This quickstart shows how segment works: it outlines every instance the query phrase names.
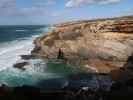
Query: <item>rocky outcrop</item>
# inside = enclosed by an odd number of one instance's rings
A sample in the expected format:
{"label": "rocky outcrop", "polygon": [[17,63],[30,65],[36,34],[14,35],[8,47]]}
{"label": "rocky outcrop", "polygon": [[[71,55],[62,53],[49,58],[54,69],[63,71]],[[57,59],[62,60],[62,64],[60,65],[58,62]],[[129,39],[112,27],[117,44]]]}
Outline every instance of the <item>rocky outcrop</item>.
{"label": "rocky outcrop", "polygon": [[34,59],[37,58],[32,55],[20,55],[21,59],[26,60]]}
{"label": "rocky outcrop", "polygon": [[24,66],[26,66],[30,64],[27,62],[19,62],[21,63],[17,63],[12,66],[15,68],[19,68],[17,69],[25,70]]}
{"label": "rocky outcrop", "polygon": [[54,59],[52,58],[57,58],[59,50],[61,49],[64,55],[63,55],[66,61],[73,64],[80,64],[82,65],[89,70],[91,69],[94,70],[99,73],[108,73],[112,71],[113,70],[122,68],[126,63],[130,55],[131,56],[133,52],[133,16],[126,16],[128,17],[123,17],[108,19],[103,19],[88,21],[71,22],[57,25],[55,26],[57,27],[47,34],[43,36],[38,38],[34,41],[35,45],[35,47],[33,51],[32,50],[32,55],[43,58]]}

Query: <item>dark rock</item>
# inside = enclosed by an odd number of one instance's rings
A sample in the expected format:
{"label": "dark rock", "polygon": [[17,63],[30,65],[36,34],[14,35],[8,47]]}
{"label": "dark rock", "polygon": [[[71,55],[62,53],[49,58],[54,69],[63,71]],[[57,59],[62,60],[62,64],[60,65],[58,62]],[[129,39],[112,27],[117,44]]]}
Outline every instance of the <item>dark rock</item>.
{"label": "dark rock", "polygon": [[124,67],[129,68],[127,69],[133,70],[133,53],[131,56],[130,55],[127,61],[127,62]]}
{"label": "dark rock", "polygon": [[39,96],[40,93],[40,89],[32,86],[24,86],[20,87],[15,87],[14,89],[14,93],[21,95],[25,95],[33,97],[35,96]]}
{"label": "dark rock", "polygon": [[126,82],[126,86],[133,87],[133,79],[131,79]]}
{"label": "dark rock", "polygon": [[129,83],[123,82],[117,82],[113,84],[111,88],[111,91],[108,93],[107,100],[132,100],[133,98],[133,88],[130,86],[132,82],[127,82]]}
{"label": "dark rock", "polygon": [[29,63],[27,62],[20,62],[22,63],[17,63],[12,66],[15,68],[19,68],[17,69],[25,70],[24,66],[29,65]]}
{"label": "dark rock", "polygon": [[62,50],[60,48],[58,54],[57,59],[64,59],[64,54]]}
{"label": "dark rock", "polygon": [[2,84],[0,87],[0,95],[2,95],[8,92],[11,92],[12,89],[7,85],[6,84]]}
{"label": "dark rock", "polygon": [[21,58],[25,60],[35,59],[35,56],[33,55],[21,55]]}
{"label": "dark rock", "polygon": [[31,53],[35,53],[41,50],[41,47],[38,47],[34,48],[31,52]]}

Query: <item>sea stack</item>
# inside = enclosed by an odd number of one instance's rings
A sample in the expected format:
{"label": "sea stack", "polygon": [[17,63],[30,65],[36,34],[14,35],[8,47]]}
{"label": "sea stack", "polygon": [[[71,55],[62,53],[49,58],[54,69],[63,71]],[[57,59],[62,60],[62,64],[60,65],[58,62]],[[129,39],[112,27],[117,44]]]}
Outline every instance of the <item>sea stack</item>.
{"label": "sea stack", "polygon": [[124,16],[126,17],[121,17],[105,19],[89,20],[71,22],[55,25],[56,28],[54,29],[50,32],[43,36],[38,38],[34,41],[35,45],[35,47],[33,51],[32,50],[32,55],[38,57],[50,59],[57,58],[59,50],[61,49],[63,53],[63,55],[68,62],[74,62],[80,64],[85,67],[89,69],[94,69],[99,73],[109,73],[113,70],[116,70],[124,67],[127,62],[129,58],[133,53],[133,16]]}

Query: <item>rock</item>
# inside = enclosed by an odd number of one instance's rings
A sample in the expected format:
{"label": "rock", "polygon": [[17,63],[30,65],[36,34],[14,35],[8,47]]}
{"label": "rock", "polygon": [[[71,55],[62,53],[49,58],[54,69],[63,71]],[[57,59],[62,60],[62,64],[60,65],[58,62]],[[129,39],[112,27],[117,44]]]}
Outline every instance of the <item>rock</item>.
{"label": "rock", "polygon": [[26,60],[34,59],[36,57],[32,55],[21,55],[21,59]]}
{"label": "rock", "polygon": [[116,70],[116,69],[111,71],[110,74],[111,75],[113,80],[118,81],[124,83],[122,82],[126,82],[132,79],[133,77],[133,54],[130,56],[129,57],[127,60],[127,61],[123,67]]}
{"label": "rock", "polygon": [[[68,63],[72,63],[78,65],[80,64],[86,67],[89,72],[89,68],[94,69],[99,73],[109,73],[113,70],[118,70],[123,67],[124,67],[130,55],[131,56],[133,52],[133,16],[126,16],[128,17],[123,17],[108,19],[103,19],[88,21],[89,20],[83,21],[71,22],[57,25],[55,29],[54,29],[46,35],[38,38],[34,41],[35,45],[35,47],[31,54],[37,57],[50,59],[57,58],[60,47],[62,51],[65,59],[67,59]],[[132,66],[132,64],[129,65]]]}
{"label": "rock", "polygon": [[29,65],[29,63],[27,62],[19,62],[21,63],[17,63],[12,66],[15,68],[19,68],[17,69],[25,70],[24,66]]}
{"label": "rock", "polygon": [[14,89],[14,93],[18,95],[23,95],[33,97],[33,98],[39,96],[40,94],[40,89],[36,87],[31,86],[27,86],[25,85],[21,87],[15,87]]}

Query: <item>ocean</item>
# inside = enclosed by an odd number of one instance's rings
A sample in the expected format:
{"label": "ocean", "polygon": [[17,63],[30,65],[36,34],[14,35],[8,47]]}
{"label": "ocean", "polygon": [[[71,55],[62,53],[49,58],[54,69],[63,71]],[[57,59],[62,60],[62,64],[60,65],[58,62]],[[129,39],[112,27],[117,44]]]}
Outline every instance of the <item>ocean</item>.
{"label": "ocean", "polygon": [[63,65],[55,63],[47,63],[46,61],[39,59],[35,59],[29,60],[27,61],[31,64],[28,66],[26,66],[26,70],[24,71],[17,69],[13,67],[13,64],[23,61],[20,56],[21,55],[30,54],[30,51],[34,48],[34,44],[33,43],[34,39],[48,31],[48,27],[45,25],[46,26],[36,25],[19,25],[15,26],[0,26],[0,84],[6,84],[10,86],[17,86],[28,85],[37,86],[38,83],[42,80],[53,78],[63,77],[74,73],[79,73],[80,71],[76,68],[71,67],[66,65]]}

